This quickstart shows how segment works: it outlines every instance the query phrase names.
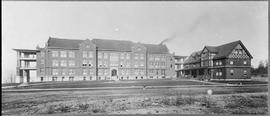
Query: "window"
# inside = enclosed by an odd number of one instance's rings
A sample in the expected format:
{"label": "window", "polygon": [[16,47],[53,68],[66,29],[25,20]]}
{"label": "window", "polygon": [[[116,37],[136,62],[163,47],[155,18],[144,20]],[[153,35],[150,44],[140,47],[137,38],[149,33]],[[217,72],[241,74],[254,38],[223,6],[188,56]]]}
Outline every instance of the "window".
{"label": "window", "polygon": [[233,64],[233,61],[230,61],[230,64]]}
{"label": "window", "polygon": [[138,62],[135,62],[134,67],[138,67]]}
{"label": "window", "polygon": [[219,65],[222,65],[222,61],[221,62],[220,60]]}
{"label": "window", "polygon": [[56,81],[57,79],[57,77],[52,77],[52,81]]}
{"label": "window", "polygon": [[43,77],[41,77],[41,83],[43,81]]}
{"label": "window", "polygon": [[98,53],[98,58],[101,59],[102,57],[102,53]]}
{"label": "window", "polygon": [[243,72],[244,76],[247,76],[247,71],[245,69]]}
{"label": "window", "polygon": [[124,64],[122,60],[120,63],[120,67],[123,67],[123,63]]}
{"label": "window", "polygon": [[98,71],[98,75],[102,75],[102,69],[99,69]]}
{"label": "window", "polygon": [[85,51],[83,51],[83,58],[86,58],[87,56],[87,52]]}
{"label": "window", "polygon": [[88,65],[90,66],[94,66],[92,64],[92,60],[89,60],[89,61]]}
{"label": "window", "polygon": [[45,56],[45,52],[41,52],[40,55],[40,57],[44,57]]}
{"label": "window", "polygon": [[53,75],[58,75],[58,69],[53,69],[52,72]]}
{"label": "window", "polygon": [[106,67],[108,66],[108,62],[107,61],[103,61],[103,66]]}
{"label": "window", "polygon": [[125,58],[125,54],[123,53],[120,54],[120,59],[124,59]]}
{"label": "window", "polygon": [[53,60],[52,63],[53,66],[58,66],[58,61],[57,60]]}
{"label": "window", "polygon": [[130,67],[130,62],[127,61],[126,63],[126,67]]}
{"label": "window", "polygon": [[155,57],[155,61],[159,61],[161,59],[159,57]]}
{"label": "window", "polygon": [[217,60],[216,65],[219,65],[219,62]]}
{"label": "window", "polygon": [[66,69],[62,69],[62,75],[65,75],[66,73]]}
{"label": "window", "polygon": [[102,61],[98,61],[98,66],[101,67],[102,67],[103,64]]}
{"label": "window", "polygon": [[108,59],[108,53],[104,53],[104,59]]}
{"label": "window", "polygon": [[128,52],[126,55],[126,59],[130,59],[130,54]]}
{"label": "window", "polygon": [[87,75],[87,69],[83,69],[83,75]]}
{"label": "window", "polygon": [[43,68],[40,69],[40,74],[44,74],[44,72],[45,72]]}
{"label": "window", "polygon": [[149,60],[154,60],[154,58],[151,54],[149,57]]}
{"label": "window", "polygon": [[75,61],[74,60],[70,60],[69,62],[69,66],[74,67],[75,65]]}
{"label": "window", "polygon": [[95,54],[91,51],[89,51],[88,54],[89,54],[89,58],[93,58],[93,54]]}
{"label": "window", "polygon": [[222,76],[222,72],[219,72],[219,75]]}
{"label": "window", "polygon": [[61,66],[67,66],[67,61],[65,60],[61,60]]}
{"label": "window", "polygon": [[216,76],[220,75],[218,74],[220,73],[216,72]]}
{"label": "window", "polygon": [[58,51],[52,51],[52,57],[58,57]]}
{"label": "window", "polygon": [[69,77],[69,81],[73,81],[74,79],[74,77]]}
{"label": "window", "polygon": [[140,57],[140,59],[144,59],[144,54],[141,54]]}
{"label": "window", "polygon": [[74,70],[72,69],[69,70],[69,75],[73,75],[74,74]]}
{"label": "window", "polygon": [[143,67],[144,66],[144,62],[140,62],[140,66]]}
{"label": "window", "polygon": [[239,54],[241,55],[242,54],[242,50],[240,48],[239,50]]}
{"label": "window", "polygon": [[67,52],[66,51],[62,51],[60,52],[61,56],[62,57],[67,57]]}
{"label": "window", "polygon": [[108,70],[105,69],[104,71],[104,75],[108,75]]}
{"label": "window", "polygon": [[247,64],[247,61],[243,61],[243,64]]}
{"label": "window", "polygon": [[134,59],[138,59],[138,54],[134,54]]}
{"label": "window", "polygon": [[40,62],[40,64],[44,64],[44,59],[41,59]]}
{"label": "window", "polygon": [[69,51],[69,56],[70,58],[74,58],[75,56],[75,52],[71,51]]}
{"label": "window", "polygon": [[89,72],[90,75],[94,75],[94,70],[90,69]]}
{"label": "window", "polygon": [[234,71],[235,70],[230,70],[230,75],[233,75]]}
{"label": "window", "polygon": [[82,66],[87,66],[87,60],[83,60],[83,62]]}

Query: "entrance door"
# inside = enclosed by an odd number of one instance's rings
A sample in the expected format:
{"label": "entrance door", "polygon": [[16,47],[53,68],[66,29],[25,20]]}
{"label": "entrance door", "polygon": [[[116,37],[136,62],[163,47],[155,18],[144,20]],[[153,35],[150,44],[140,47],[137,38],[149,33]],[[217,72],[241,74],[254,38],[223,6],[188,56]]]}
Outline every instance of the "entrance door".
{"label": "entrance door", "polygon": [[112,81],[113,80],[117,80],[118,79],[117,74],[117,70],[115,69],[114,68],[111,72]]}

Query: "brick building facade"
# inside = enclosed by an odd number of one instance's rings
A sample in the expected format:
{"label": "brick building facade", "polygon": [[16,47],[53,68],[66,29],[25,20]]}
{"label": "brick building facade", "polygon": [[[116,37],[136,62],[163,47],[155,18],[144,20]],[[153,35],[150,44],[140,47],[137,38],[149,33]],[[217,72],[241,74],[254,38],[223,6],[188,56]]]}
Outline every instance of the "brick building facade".
{"label": "brick building facade", "polygon": [[138,79],[149,79],[170,78],[175,76],[174,64],[174,60],[173,55],[169,53],[169,51],[166,45],[155,44],[151,44],[135,43],[130,41],[116,40],[95,39],[89,40],[90,39],[82,40],[62,39],[50,37],[46,44],[44,48],[37,47],[38,52],[36,53],[37,61],[37,76],[38,80],[43,81],[62,81],[85,80],[115,80]]}

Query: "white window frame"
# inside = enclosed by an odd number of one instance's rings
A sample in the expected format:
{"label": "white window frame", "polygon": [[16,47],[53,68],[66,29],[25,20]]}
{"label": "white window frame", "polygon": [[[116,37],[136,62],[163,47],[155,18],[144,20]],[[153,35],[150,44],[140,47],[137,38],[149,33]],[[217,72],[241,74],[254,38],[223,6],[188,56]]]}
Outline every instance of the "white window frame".
{"label": "white window frame", "polygon": [[69,66],[74,67],[75,65],[75,61],[73,60],[69,60]]}
{"label": "white window frame", "polygon": [[87,69],[83,69],[83,75],[87,75]]}
{"label": "white window frame", "polygon": [[75,56],[75,52],[73,51],[69,51],[68,53],[70,58],[74,58]]}
{"label": "white window frame", "polygon": [[64,66],[62,67],[67,66],[67,61],[65,60],[61,60],[61,66]]}
{"label": "white window frame", "polygon": [[52,60],[52,66],[57,66],[55,67],[59,66],[59,64],[57,60]]}
{"label": "white window frame", "polygon": [[63,58],[67,57],[67,51],[60,51],[60,57],[64,57]]}
{"label": "white window frame", "polygon": [[59,71],[58,73],[58,69],[52,69],[52,75],[58,75]]}
{"label": "white window frame", "polygon": [[87,51],[82,51],[82,54],[83,58],[87,58]]}
{"label": "white window frame", "polygon": [[58,57],[59,55],[59,51],[52,51],[52,57]]}
{"label": "white window frame", "polygon": [[108,53],[104,53],[103,56],[104,54],[103,58],[105,59],[108,59]]}
{"label": "white window frame", "polygon": [[89,51],[88,53],[88,57],[91,58],[93,58],[94,54],[93,56],[94,52],[93,51]]}

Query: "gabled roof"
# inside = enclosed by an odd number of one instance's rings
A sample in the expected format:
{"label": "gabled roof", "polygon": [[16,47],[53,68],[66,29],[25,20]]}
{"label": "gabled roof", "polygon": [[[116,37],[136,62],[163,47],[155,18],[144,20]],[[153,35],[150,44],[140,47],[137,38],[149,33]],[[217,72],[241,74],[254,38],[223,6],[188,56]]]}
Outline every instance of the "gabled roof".
{"label": "gabled roof", "polygon": [[97,48],[100,50],[105,50],[120,51],[131,51],[131,46],[135,45],[130,41],[118,40],[114,40],[98,39],[93,39],[92,41],[95,45],[96,43]]}
{"label": "gabled roof", "polygon": [[27,52],[31,53],[38,52],[40,50],[32,49],[13,49],[13,50],[21,52]]}
{"label": "gabled roof", "polygon": [[174,58],[177,59],[183,58],[187,58],[189,56],[181,56],[175,55]]}
{"label": "gabled roof", "polygon": [[[130,41],[122,40],[116,40],[98,39],[93,39],[92,42],[96,45],[97,49],[102,50],[120,51],[124,52],[122,51],[130,52],[131,50],[132,52],[131,47],[137,44],[135,43]],[[79,49],[79,44],[86,40],[65,39],[55,38],[50,37],[47,42],[47,46],[50,48],[58,48],[75,49]],[[169,53],[169,51],[166,45],[154,44],[140,44],[147,48],[148,53],[156,54],[160,54]]]}
{"label": "gabled roof", "polygon": [[252,58],[251,54],[249,52],[245,47],[241,41],[239,40],[237,41],[236,41],[229,43],[221,45],[216,47],[216,49],[218,52],[214,57],[214,59],[225,58],[229,56],[229,55],[235,47],[239,44],[241,45],[246,52],[247,54],[248,55]]}
{"label": "gabled roof", "polygon": [[213,53],[217,52],[217,50],[215,46],[206,46],[204,47],[210,51],[208,52],[212,52]]}
{"label": "gabled roof", "polygon": [[199,62],[200,60],[200,58],[199,57],[202,51],[202,50],[194,52],[187,58],[188,59],[184,61],[184,64],[193,63]]}
{"label": "gabled roof", "polygon": [[54,38],[50,37],[47,42],[47,46],[50,48],[62,48],[75,49],[73,48],[77,49],[79,48],[79,44],[83,42],[84,40],[67,39]]}

